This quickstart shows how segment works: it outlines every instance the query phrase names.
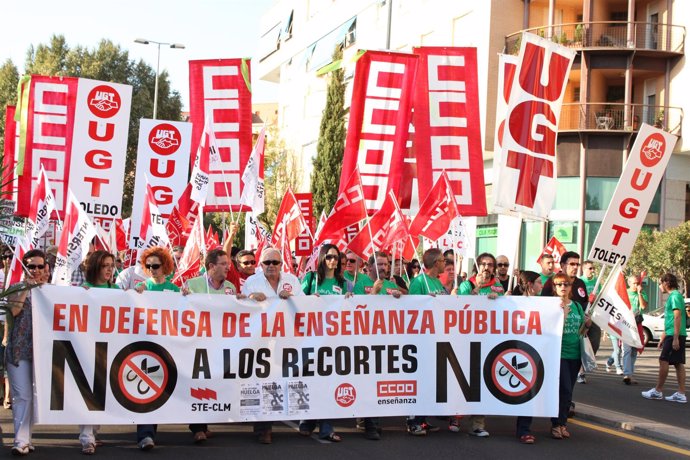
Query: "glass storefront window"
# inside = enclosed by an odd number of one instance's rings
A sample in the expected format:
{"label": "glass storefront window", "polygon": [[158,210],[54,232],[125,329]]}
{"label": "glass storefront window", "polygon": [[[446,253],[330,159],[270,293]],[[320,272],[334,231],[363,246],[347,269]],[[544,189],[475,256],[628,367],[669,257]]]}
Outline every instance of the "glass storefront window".
{"label": "glass storefront window", "polygon": [[571,221],[550,221],[548,224],[548,228],[547,241],[554,236],[570,251],[578,251],[578,223]]}
{"label": "glass storefront window", "polygon": [[558,210],[579,210],[580,185],[580,181],[579,177],[557,177],[557,193],[553,209]]}
{"label": "glass storefront window", "polygon": [[595,177],[588,177],[586,180],[586,210],[606,210],[612,198],[619,180],[619,178]]}
{"label": "glass storefront window", "polygon": [[539,257],[545,244],[542,240],[541,230],[542,226],[542,222],[523,222],[521,231],[520,252],[520,258],[518,262],[520,268],[526,270],[531,270],[539,272],[540,268],[536,261]]}
{"label": "glass storefront window", "polygon": [[497,225],[481,225],[477,226],[476,235],[476,255],[486,252],[493,254],[495,254],[497,247]]}

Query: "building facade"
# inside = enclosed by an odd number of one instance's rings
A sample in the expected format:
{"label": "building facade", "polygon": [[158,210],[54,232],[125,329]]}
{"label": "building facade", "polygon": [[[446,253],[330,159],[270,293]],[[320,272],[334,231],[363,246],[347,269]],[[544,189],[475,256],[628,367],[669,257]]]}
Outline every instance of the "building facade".
{"label": "building facade", "polygon": [[[302,173],[302,190],[308,190],[320,119],[325,102],[327,79],[316,75],[317,70],[330,62],[334,46],[343,46],[346,61],[359,49],[384,49],[409,53],[415,46],[475,46],[478,51],[480,106],[489,209],[490,204],[497,82],[498,53],[517,54],[521,32],[527,30],[577,50],[577,56],[570,73],[560,121],[557,152],[558,189],[554,207],[547,222],[523,223],[519,266],[534,269],[538,254],[551,236],[556,235],[568,249],[588,254],[642,121],[657,125],[680,137],[669,166],[645,222],[649,228],[665,229],[690,219],[690,142],[681,136],[689,127],[682,110],[690,100],[690,69],[684,57],[686,26],[690,20],[690,2],[686,0],[489,0],[485,1],[401,0],[278,0],[263,18],[260,52],[252,64],[259,78],[280,84],[278,120],[284,140],[297,157]],[[497,251],[497,215],[465,220],[476,237],[473,252]],[[349,65],[346,73],[351,79],[352,71]]]}

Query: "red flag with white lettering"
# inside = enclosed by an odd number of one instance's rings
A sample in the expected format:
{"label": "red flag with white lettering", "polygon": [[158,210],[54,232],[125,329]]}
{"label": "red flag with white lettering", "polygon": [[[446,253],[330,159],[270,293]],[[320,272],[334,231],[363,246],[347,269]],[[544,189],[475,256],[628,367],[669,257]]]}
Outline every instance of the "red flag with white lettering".
{"label": "red flag with white lettering", "polygon": [[141,225],[139,230],[138,239],[135,239],[138,249],[143,249],[155,246],[167,247],[170,243],[168,237],[166,229],[163,223],[163,219],[156,204],[154,193],[151,186],[146,178],[146,197],[142,211],[141,221]]}
{"label": "red flag with white lettering", "polygon": [[220,242],[217,234],[211,225],[207,230],[205,238],[206,240],[206,250],[209,251],[220,247]]}
{"label": "red flag with white lettering", "polygon": [[21,281],[24,272],[24,268],[21,262],[27,250],[25,246],[26,240],[22,239],[18,239],[9,269],[6,276],[5,287],[8,287]]}
{"label": "red flag with white lettering", "polygon": [[435,180],[445,169],[460,213],[467,216],[483,216],[487,214],[480,115],[476,48],[423,47],[414,49],[414,53],[419,56],[419,67],[415,85],[414,110],[414,125],[415,129],[414,146],[417,163],[417,173],[420,197],[426,196],[432,188]]}
{"label": "red flag with white lettering", "polygon": [[293,240],[308,227],[296,198],[289,187],[284,196],[277,214],[273,236],[271,242],[273,246],[279,247],[284,232],[288,242]]}
{"label": "red flag with white lettering", "polygon": [[96,236],[96,230],[91,220],[81,206],[72,192],[68,189],[68,203],[66,208],[62,231],[60,237],[53,275],[53,284],[63,286],[69,286],[71,283],[71,275],[86,257],[91,240]]}
{"label": "red flag with white lettering", "polygon": [[543,255],[552,255],[554,259],[554,268],[556,272],[560,271],[560,261],[561,257],[567,250],[565,246],[555,237],[552,237],[544,248],[537,260],[539,264]]}
{"label": "red flag with white lettering", "polygon": [[423,236],[433,241],[438,240],[441,236],[447,232],[453,219],[459,215],[458,209],[451,186],[444,170],[423,202],[417,215],[410,226],[410,233],[415,236]]}
{"label": "red flag with white lettering", "polygon": [[518,66],[515,73],[501,141],[500,164],[495,164],[496,171],[493,192],[494,212],[543,220],[547,218],[556,195],[556,163],[555,159],[558,127],[562,102],[569,73],[576,51],[530,33],[523,33]]}
{"label": "red flag with white lettering", "polygon": [[202,208],[200,206],[197,210],[198,213],[184,248],[183,254],[178,263],[178,269],[172,282],[179,286],[183,286],[188,279],[198,276],[201,265],[202,254],[205,250]]}
{"label": "red flag with white lettering", "polygon": [[383,249],[385,241],[389,242],[393,235],[398,235],[401,219],[395,197],[391,191],[387,195],[385,200],[380,210],[376,212],[346,247],[363,259],[366,259],[376,251]]}
{"label": "red flag with white lettering", "polygon": [[29,240],[29,248],[37,248],[41,238],[48,229],[51,215],[55,209],[55,199],[45,171],[41,164],[38,182],[33,194],[30,212],[26,224],[26,235]]}
{"label": "red flag with white lettering", "polygon": [[[211,59],[189,61],[190,89],[190,119],[193,124],[192,137],[192,152],[196,152],[208,116],[211,129],[215,134],[220,163],[215,166],[211,165],[208,177],[208,193],[204,209],[208,212],[227,212],[230,205],[233,211],[239,211],[242,190],[241,175],[249,159],[252,148],[252,121],[250,63],[250,59]],[[193,155],[191,160],[193,165],[197,155]]]}
{"label": "red flag with white lettering", "polygon": [[317,245],[326,240],[331,239],[339,238],[342,229],[349,226],[364,220],[367,216],[367,211],[365,205],[361,179],[358,168],[356,168],[351,175],[345,186],[339,194],[333,208],[322,226],[315,243]]}
{"label": "red flag with white lettering", "polygon": [[166,224],[166,229],[168,233],[169,239],[172,246],[184,246],[194,223],[198,212],[199,204],[191,199],[192,184],[189,183],[179,198],[170,215]]}
{"label": "red flag with white lettering", "polygon": [[381,208],[390,189],[398,196],[412,111],[415,76],[418,59],[416,55],[381,51],[366,51],[357,61],[355,72],[349,118],[349,122],[340,181],[339,193],[345,192],[351,174],[358,168],[361,175],[366,207],[370,214]]}

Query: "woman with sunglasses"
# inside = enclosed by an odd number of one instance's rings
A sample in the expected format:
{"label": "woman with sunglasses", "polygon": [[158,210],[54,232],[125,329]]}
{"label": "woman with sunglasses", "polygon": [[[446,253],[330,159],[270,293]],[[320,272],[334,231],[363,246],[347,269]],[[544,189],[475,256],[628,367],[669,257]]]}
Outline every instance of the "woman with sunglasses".
{"label": "woman with sunglasses", "polygon": [[573,278],[562,272],[552,277],[553,294],[561,299],[561,306],[564,312],[564,323],[561,348],[558,417],[551,419],[552,427],[551,434],[554,439],[567,439],[571,437],[566,427],[568,415],[570,409],[574,387],[581,364],[581,353],[580,349],[581,329],[590,325],[591,321],[589,317],[583,310],[579,303],[572,300],[572,288]]}
{"label": "woman with sunglasses", "polygon": [[[86,289],[94,288],[119,289],[119,286],[112,282],[115,268],[115,258],[110,252],[99,250],[90,254],[85,263],[84,275],[85,280],[82,286]],[[97,443],[96,436],[99,425],[80,425],[80,433],[79,438],[82,448],[82,454],[89,455],[95,454]]]}
{"label": "woman with sunglasses", "polygon": [[140,258],[141,264],[149,278],[136,286],[135,290],[140,293],[145,290],[163,292],[163,291],[174,292],[179,292],[180,288],[166,278],[174,272],[174,262],[169,252],[164,248],[155,246],[145,250]]}
{"label": "woman with sunglasses", "polygon": [[[533,271],[524,271],[519,274],[516,287],[513,291],[513,295],[522,295],[528,297],[535,296],[539,296],[543,287],[540,275]],[[528,416],[518,416],[516,423],[516,434],[522,444],[534,444],[535,438],[531,433],[531,424],[534,417]]]}
{"label": "woman with sunglasses", "polygon": [[407,265],[406,270],[408,278],[410,282],[420,273],[421,269],[420,262],[416,259],[412,259]]}
{"label": "woman with sunglasses", "polygon": [[[335,245],[329,244],[325,244],[320,247],[316,272],[310,272],[306,274],[302,282],[302,289],[305,295],[342,295],[349,294],[352,289],[352,285],[342,276],[342,270],[341,253]],[[299,426],[299,433],[303,436],[310,436],[316,427],[317,422],[319,425],[319,438],[333,442],[338,442],[342,441],[342,437],[335,432],[331,420],[323,420],[301,420]]]}
{"label": "woman with sunglasses", "polygon": [[[5,351],[5,358],[12,395],[12,406],[15,436],[12,451],[13,455],[24,456],[33,451],[32,439],[33,381],[34,377],[33,372],[32,301],[31,290],[28,289],[9,296],[7,304],[13,319]],[[42,251],[35,249],[27,252],[21,260],[25,269],[24,281],[29,287],[40,286],[47,282],[45,255]]]}

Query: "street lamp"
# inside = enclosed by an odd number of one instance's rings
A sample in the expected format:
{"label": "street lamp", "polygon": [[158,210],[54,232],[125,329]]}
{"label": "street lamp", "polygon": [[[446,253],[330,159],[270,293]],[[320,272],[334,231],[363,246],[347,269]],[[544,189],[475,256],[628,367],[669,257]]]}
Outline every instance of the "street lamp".
{"label": "street lamp", "polygon": [[177,49],[185,49],[185,45],[177,43],[169,43],[159,42],[152,40],[148,40],[139,38],[134,40],[135,44],[136,43],[147,45],[152,43],[157,45],[157,62],[155,82],[154,96],[153,119],[157,119],[157,107],[158,91],[159,75],[160,55],[160,51],[161,45],[169,45],[170,48]]}

